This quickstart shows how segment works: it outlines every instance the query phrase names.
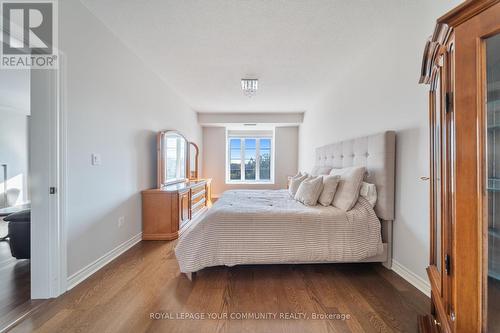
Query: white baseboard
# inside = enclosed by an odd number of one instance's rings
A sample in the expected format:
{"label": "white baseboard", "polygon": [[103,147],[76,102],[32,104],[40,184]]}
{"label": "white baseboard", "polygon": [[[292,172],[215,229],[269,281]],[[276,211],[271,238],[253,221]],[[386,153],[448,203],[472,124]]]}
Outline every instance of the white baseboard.
{"label": "white baseboard", "polygon": [[142,232],[141,232],[116,247],[93,262],[86,266],[81,269],[67,278],[67,290],[70,290],[112,261],[139,242],[141,241],[142,237]]}
{"label": "white baseboard", "polygon": [[431,289],[430,284],[427,280],[420,277],[404,266],[397,261],[393,259],[392,262],[392,270],[408,282],[418,289],[428,297],[432,296],[431,295]]}

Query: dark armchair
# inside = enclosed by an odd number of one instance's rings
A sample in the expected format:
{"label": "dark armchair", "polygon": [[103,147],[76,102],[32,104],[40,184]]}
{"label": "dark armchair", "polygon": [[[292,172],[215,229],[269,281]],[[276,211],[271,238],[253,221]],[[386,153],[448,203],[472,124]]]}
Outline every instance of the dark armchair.
{"label": "dark armchair", "polygon": [[8,234],[10,247],[12,256],[18,259],[30,259],[30,235],[31,213],[30,209],[25,210],[21,211],[8,215],[3,220],[9,222],[8,229]]}

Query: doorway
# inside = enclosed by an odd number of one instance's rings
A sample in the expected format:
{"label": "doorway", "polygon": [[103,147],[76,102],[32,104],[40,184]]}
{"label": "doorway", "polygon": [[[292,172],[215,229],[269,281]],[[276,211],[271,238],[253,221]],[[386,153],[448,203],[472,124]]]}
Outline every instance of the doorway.
{"label": "doorway", "polygon": [[[67,276],[66,271],[66,235],[63,223],[65,215],[64,205],[65,175],[65,133],[66,129],[61,90],[61,70],[33,70],[0,70],[0,101],[4,102],[14,98],[24,101],[25,106],[17,108],[15,113],[14,108],[0,107],[0,209],[11,210],[17,214],[28,211],[23,217],[28,220],[23,229],[18,221],[0,221],[0,237],[6,237],[0,244],[0,263],[4,254],[11,266],[0,267],[0,300],[0,331],[13,324],[41,304],[39,300],[57,297],[66,291]],[[21,93],[16,93],[10,89],[1,89],[2,84],[14,88],[13,77],[23,82]],[[24,238],[24,242],[19,242],[19,231]],[[10,215],[4,218],[9,220]],[[2,271],[6,276],[2,277]]]}
{"label": "doorway", "polygon": [[31,101],[30,70],[21,70],[1,71],[0,80],[0,239],[0,324],[8,322],[24,306],[31,300],[31,240],[30,185],[29,169],[30,161],[30,133]]}

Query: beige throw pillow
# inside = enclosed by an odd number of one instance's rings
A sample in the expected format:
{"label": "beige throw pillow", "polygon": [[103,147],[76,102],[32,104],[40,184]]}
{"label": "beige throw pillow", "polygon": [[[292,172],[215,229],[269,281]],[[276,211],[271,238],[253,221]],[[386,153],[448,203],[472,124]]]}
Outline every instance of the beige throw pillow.
{"label": "beige throw pillow", "polygon": [[323,189],[318,200],[319,203],[324,206],[328,206],[331,205],[340,180],[340,175],[335,175],[337,176],[323,176]]}
{"label": "beige throw pillow", "polygon": [[366,172],[366,167],[351,167],[349,168],[337,169],[333,169],[330,173],[330,175],[335,176],[337,175],[340,176],[340,181],[337,188],[332,204],[334,206],[345,211],[349,211],[354,206],[358,199],[361,185]]}
{"label": "beige throw pillow", "polygon": [[295,200],[299,201],[306,205],[311,206],[315,206],[322,191],[323,187],[323,177],[319,176],[321,177],[312,178],[302,181],[295,195]]}
{"label": "beige throw pillow", "polygon": [[291,198],[295,197],[295,195],[301,183],[308,177],[307,175],[303,175],[300,173],[294,177],[290,180],[289,189],[289,194],[293,197]]}
{"label": "beige throw pillow", "polygon": [[377,193],[375,184],[368,183],[364,182],[362,182],[362,184],[360,188],[360,196],[364,197],[371,205],[373,207],[375,206],[377,199]]}

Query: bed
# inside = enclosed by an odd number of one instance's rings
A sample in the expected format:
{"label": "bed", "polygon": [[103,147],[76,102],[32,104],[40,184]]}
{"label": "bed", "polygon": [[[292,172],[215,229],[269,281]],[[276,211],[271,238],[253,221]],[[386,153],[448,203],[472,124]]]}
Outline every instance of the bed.
{"label": "bed", "polygon": [[356,166],[365,166],[367,170],[365,181],[375,184],[377,188],[377,201],[374,208],[361,196],[352,210],[345,212],[333,206],[306,206],[294,200],[286,190],[237,190],[225,192],[218,201],[181,236],[175,249],[180,271],[190,278],[193,273],[207,267],[223,265],[230,266],[245,264],[331,263],[338,262],[382,262],[386,267],[390,267],[392,259],[392,221],[394,217],[395,132],[391,131],[328,145],[316,149],[315,166],[326,166],[337,168]]}

